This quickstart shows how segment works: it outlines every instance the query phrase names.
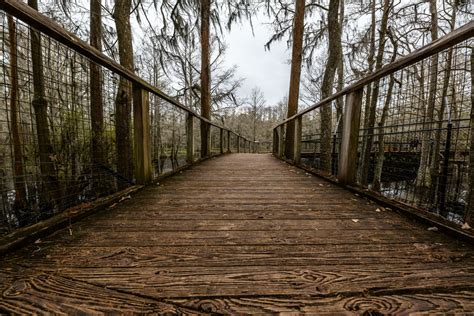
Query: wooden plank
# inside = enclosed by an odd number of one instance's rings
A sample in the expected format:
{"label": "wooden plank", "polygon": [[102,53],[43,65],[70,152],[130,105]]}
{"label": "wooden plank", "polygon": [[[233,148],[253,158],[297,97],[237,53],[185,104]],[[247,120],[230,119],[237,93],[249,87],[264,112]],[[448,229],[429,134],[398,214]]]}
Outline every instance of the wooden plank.
{"label": "wooden plank", "polygon": [[347,95],[343,118],[343,128],[341,146],[340,152],[341,151],[338,168],[338,179],[341,184],[354,184],[356,181],[356,175],[358,160],[358,153],[357,155],[359,137],[360,121],[361,109],[363,93],[363,88]]}
{"label": "wooden plank", "polygon": [[225,297],[213,299],[206,298],[186,299],[168,299],[167,301],[189,307],[204,312],[227,315],[241,314],[250,315],[279,314],[298,315],[302,314],[321,315],[349,314],[368,315],[384,315],[433,314],[464,314],[474,309],[474,291],[460,291],[451,293],[417,294],[393,295],[375,296],[365,295],[350,297],[337,296],[333,297],[289,296],[276,296],[231,298]]}
{"label": "wooden plank", "polygon": [[29,275],[0,275],[0,281],[7,282],[15,280],[10,286],[3,289],[0,304],[0,311],[10,314],[43,314],[66,315],[93,314],[181,314],[199,314],[190,308],[180,307],[172,303],[167,303],[126,293],[119,292],[66,277],[43,273]]}
{"label": "wooden plank", "polygon": [[[329,296],[389,295],[407,293],[448,293],[463,290],[474,291],[472,283],[473,273],[471,268],[450,267],[450,270],[428,263],[417,265],[415,269],[402,265],[391,268],[391,264],[385,265],[378,263],[365,266],[358,263],[359,269],[345,265],[334,265],[320,266],[317,270],[312,266],[289,267],[279,266],[195,267],[152,267],[84,268],[61,268],[58,273],[70,278],[120,291],[125,291],[134,295],[145,295],[156,299],[185,297],[189,298],[203,296],[211,298],[226,296],[232,297],[280,295],[322,295]],[[125,261],[124,265],[130,265],[130,261]],[[46,273],[51,273],[45,268]]]}

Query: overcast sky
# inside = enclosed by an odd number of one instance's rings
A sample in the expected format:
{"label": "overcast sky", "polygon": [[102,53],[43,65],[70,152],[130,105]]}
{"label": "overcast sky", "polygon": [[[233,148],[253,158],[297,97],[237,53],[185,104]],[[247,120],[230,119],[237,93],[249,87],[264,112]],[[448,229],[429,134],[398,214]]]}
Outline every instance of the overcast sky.
{"label": "overcast sky", "polygon": [[270,51],[264,49],[264,45],[272,35],[270,27],[266,23],[266,18],[261,16],[254,20],[254,30],[255,36],[252,36],[252,31],[249,23],[245,22],[241,25],[237,24],[232,27],[232,31],[226,36],[226,41],[228,48],[224,58],[225,64],[229,67],[236,65],[238,66],[237,77],[245,78],[239,94],[242,96],[248,96],[253,87],[258,86],[264,94],[268,105],[274,105],[285,96],[288,95],[290,71],[290,66],[288,62],[291,57],[291,50],[287,49],[286,40],[279,42],[273,43]]}

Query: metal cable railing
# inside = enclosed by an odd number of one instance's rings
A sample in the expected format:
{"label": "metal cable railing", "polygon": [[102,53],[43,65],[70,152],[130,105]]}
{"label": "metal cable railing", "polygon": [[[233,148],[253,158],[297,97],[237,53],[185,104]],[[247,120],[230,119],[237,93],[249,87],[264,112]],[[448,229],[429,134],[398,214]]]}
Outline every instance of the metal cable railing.
{"label": "metal cable railing", "polygon": [[[431,212],[457,224],[469,223],[473,211],[474,159],[472,131],[474,127],[472,72],[474,22],[470,22],[457,30],[407,56],[388,64],[379,71],[364,78],[334,95],[284,121],[274,128],[274,154],[321,175],[329,177],[343,184],[354,186],[419,210]],[[295,139],[286,139],[287,126],[290,121],[295,121]],[[330,124],[322,124],[321,113],[324,108],[332,115]],[[345,100],[344,111],[337,108],[337,101]],[[290,156],[285,156],[285,147],[290,146]]]}
{"label": "metal cable railing", "polygon": [[[201,151],[200,124],[210,125],[209,142],[212,156],[229,151],[237,152],[236,141],[247,149],[253,142],[203,117],[74,36],[21,1],[2,1],[0,16],[0,51],[2,63],[0,81],[0,235],[45,219],[70,207],[118,192],[134,184],[145,184],[162,175],[179,169],[205,156]],[[99,78],[99,85],[91,83],[93,75]]]}

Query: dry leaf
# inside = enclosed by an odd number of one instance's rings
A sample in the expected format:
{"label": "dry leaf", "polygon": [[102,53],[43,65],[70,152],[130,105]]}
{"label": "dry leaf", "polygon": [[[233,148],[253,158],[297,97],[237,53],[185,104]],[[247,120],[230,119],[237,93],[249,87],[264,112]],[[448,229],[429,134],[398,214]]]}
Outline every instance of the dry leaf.
{"label": "dry leaf", "polygon": [[352,219],[353,222],[358,223],[359,221],[359,219]]}
{"label": "dry leaf", "polygon": [[461,227],[461,229],[467,230],[465,229],[471,229],[470,225],[468,223],[464,223]]}
{"label": "dry leaf", "polygon": [[126,196],[120,197],[122,198],[118,201],[121,202],[125,200],[130,199],[132,198],[130,197],[132,196],[128,195]]}
{"label": "dry leaf", "polygon": [[379,212],[380,212],[382,211],[378,208],[374,211]]}
{"label": "dry leaf", "polygon": [[431,231],[438,231],[438,228],[434,226],[433,227],[429,227],[428,230]]}

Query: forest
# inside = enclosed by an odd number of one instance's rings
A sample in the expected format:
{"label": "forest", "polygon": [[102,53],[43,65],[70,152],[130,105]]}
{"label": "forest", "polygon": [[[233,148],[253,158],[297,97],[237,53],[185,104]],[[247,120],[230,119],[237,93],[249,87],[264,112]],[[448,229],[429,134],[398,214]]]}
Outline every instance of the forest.
{"label": "forest", "polygon": [[[473,3],[468,0],[352,0],[253,0],[214,1],[210,0],[89,0],[28,0],[25,4],[44,15],[132,73],[180,103],[185,109],[177,107],[159,95],[151,93],[149,99],[151,158],[153,178],[190,162],[186,151],[188,109],[260,145],[248,151],[270,152],[274,133],[272,129],[282,121],[340,91],[368,75],[465,25],[473,20]],[[0,235],[48,218],[68,208],[121,190],[135,183],[133,102],[136,95],[131,81],[1,10],[1,14],[0,141]],[[400,201],[435,212],[457,223],[462,223],[472,195],[473,162],[473,37],[365,86],[360,125],[357,182],[363,187]],[[264,31],[267,39],[260,48],[268,53],[283,42],[287,51],[288,85],[279,101],[272,103],[257,82],[247,83],[239,72],[240,65],[229,66],[226,60],[229,47],[247,44],[229,42],[231,30],[244,26],[250,30],[248,37]],[[326,176],[336,175],[345,98],[341,97],[330,104],[316,108],[302,116],[302,164]],[[221,152],[223,148],[242,149],[241,138],[225,133],[203,120],[190,119],[196,145],[191,156],[197,159]],[[291,120],[284,124],[285,157],[291,158],[296,124]]]}

